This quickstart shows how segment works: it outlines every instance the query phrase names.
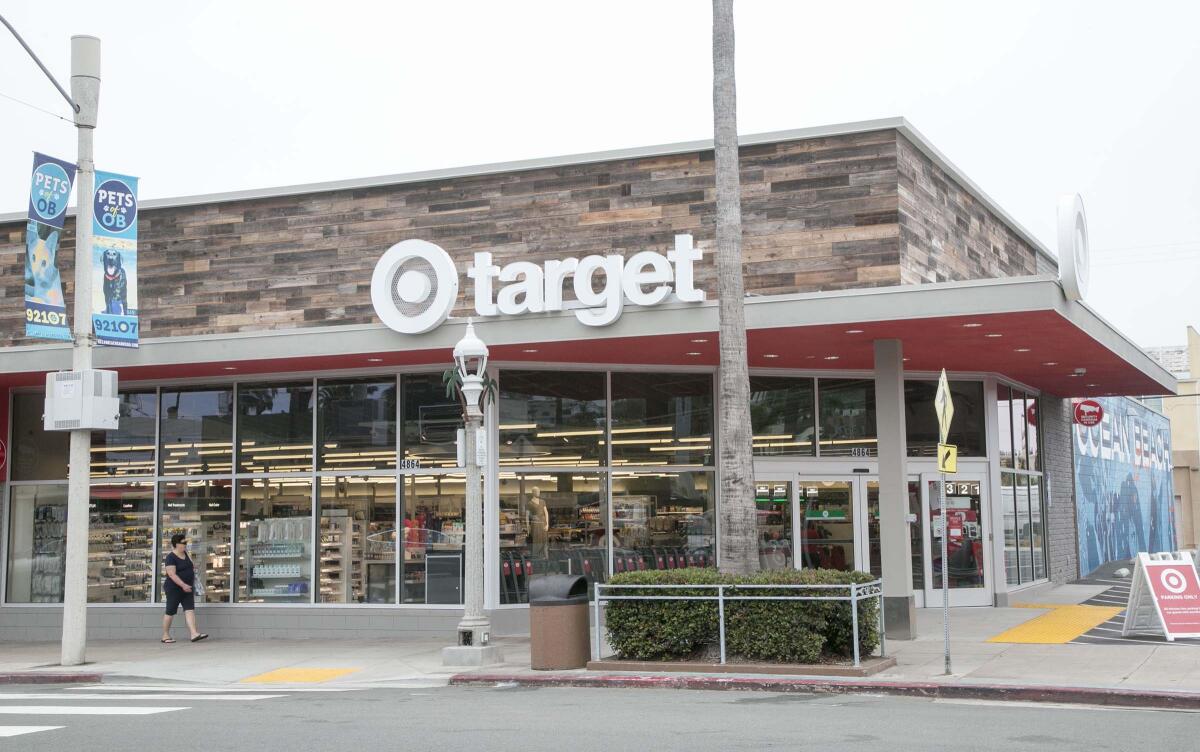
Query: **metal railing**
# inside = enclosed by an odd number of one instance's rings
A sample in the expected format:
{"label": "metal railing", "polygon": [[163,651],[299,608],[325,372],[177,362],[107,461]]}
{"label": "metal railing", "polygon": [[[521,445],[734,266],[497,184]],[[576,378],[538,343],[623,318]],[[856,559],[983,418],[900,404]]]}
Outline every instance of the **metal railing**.
{"label": "metal railing", "polygon": [[[596,583],[593,604],[595,630],[593,652],[593,660],[601,660],[603,624],[601,618],[601,604],[622,601],[716,601],[718,610],[720,665],[727,663],[726,645],[725,606],[727,601],[834,601],[850,603],[853,639],[853,666],[861,666],[858,604],[863,600],[876,599],[880,657],[886,657],[882,592],[882,579],[877,579],[866,583],[774,585],[714,585],[692,584],[668,585],[619,585]],[[650,595],[640,594],[620,595],[621,590],[670,592],[681,590],[715,591],[714,595]],[[749,595],[727,594],[728,591],[742,591],[747,590],[797,591],[799,595]],[[844,595],[828,594],[837,590],[845,591]],[[804,595],[805,591],[819,594]],[[607,594],[614,591],[618,594]]]}

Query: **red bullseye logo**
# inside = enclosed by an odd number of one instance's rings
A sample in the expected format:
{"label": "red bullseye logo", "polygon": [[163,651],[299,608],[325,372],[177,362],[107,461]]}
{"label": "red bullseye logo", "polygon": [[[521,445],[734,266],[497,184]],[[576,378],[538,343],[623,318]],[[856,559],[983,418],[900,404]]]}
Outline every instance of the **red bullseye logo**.
{"label": "red bullseye logo", "polygon": [[1187,581],[1183,574],[1177,569],[1165,568],[1160,575],[1160,582],[1164,588],[1173,594],[1179,594],[1184,592],[1187,588]]}

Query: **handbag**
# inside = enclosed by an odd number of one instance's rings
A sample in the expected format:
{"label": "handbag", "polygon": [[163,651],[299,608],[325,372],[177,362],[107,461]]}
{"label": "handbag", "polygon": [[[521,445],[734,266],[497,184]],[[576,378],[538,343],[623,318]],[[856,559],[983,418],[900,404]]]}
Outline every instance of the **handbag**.
{"label": "handbag", "polygon": [[203,597],[204,593],[204,588],[202,580],[198,575],[194,575],[193,584],[193,594],[196,596]]}

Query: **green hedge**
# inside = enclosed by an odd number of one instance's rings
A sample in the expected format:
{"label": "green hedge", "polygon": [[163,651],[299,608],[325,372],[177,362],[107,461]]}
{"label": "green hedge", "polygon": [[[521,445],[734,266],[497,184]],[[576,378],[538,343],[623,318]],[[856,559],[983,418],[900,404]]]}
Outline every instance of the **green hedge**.
{"label": "green hedge", "polygon": [[[832,601],[726,601],[726,649],[728,658],[790,663],[809,663],[852,657],[852,616],[849,603]],[[609,642],[620,658],[639,660],[703,659],[719,642],[718,608],[716,601],[615,601],[606,603],[605,622]],[[875,579],[867,573],[830,570],[775,570],[740,576],[723,575],[712,569],[685,569],[630,572],[614,575],[610,584],[633,585],[773,585],[865,583]],[[878,602],[874,599],[859,602],[860,655],[867,656],[878,646]],[[613,595],[716,595],[716,590],[679,588],[667,591],[645,590],[609,591]],[[797,591],[730,587],[725,594],[744,596],[795,595]],[[845,595],[849,591],[838,589],[829,594]],[[817,591],[803,591],[807,595],[816,595]]]}

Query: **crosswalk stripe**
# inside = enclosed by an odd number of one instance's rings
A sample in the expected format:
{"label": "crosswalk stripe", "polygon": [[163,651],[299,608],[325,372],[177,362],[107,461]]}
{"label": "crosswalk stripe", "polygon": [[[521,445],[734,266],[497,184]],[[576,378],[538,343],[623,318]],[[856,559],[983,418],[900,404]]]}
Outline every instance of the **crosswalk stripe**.
{"label": "crosswalk stripe", "polygon": [[64,728],[63,726],[0,726],[0,737],[13,737],[21,735]]}
{"label": "crosswalk stripe", "polygon": [[173,701],[210,701],[221,700],[254,701],[278,698],[282,694],[180,694],[167,696],[159,694],[131,694],[108,695],[97,693],[10,693],[0,692],[0,702],[11,700],[158,700],[169,699]]}
{"label": "crosswalk stripe", "polygon": [[0,706],[0,714],[19,715],[146,715],[188,710],[188,707],[111,706],[34,705],[22,706]]}

